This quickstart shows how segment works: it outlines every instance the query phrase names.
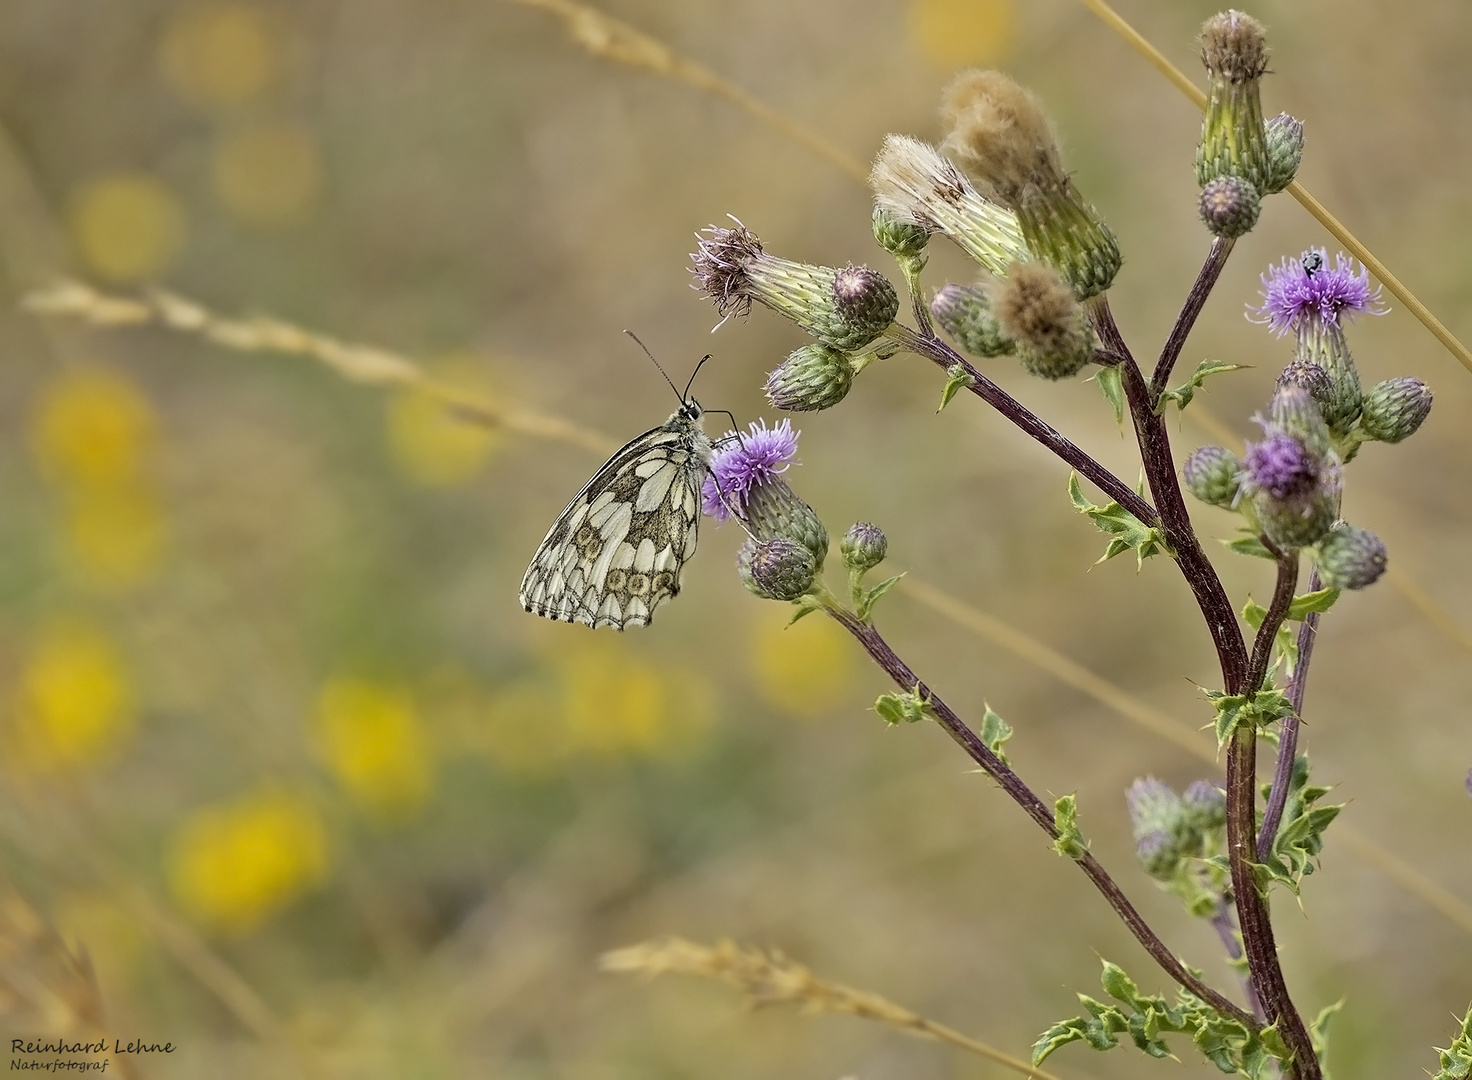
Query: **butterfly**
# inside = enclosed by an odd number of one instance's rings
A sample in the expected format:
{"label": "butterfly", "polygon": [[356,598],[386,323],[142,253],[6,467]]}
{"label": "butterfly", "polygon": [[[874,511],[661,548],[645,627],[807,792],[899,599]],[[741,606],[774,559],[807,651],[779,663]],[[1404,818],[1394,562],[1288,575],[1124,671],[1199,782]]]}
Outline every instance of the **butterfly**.
{"label": "butterfly", "polygon": [[602,465],[557,518],[531,560],[520,587],[519,599],[525,611],[551,619],[619,629],[648,624],[659,606],[679,593],[683,568],[696,549],[701,508],[701,489],[711,466],[713,447],[703,428],[704,410],[687,392],[678,410],[664,423],[631,440]]}

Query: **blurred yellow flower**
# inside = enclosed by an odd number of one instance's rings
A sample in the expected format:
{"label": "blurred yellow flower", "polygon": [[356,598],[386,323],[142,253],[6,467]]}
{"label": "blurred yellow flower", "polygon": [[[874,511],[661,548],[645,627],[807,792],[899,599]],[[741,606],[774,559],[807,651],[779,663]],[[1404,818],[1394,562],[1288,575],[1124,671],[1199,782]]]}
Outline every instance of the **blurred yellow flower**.
{"label": "blurred yellow flower", "polygon": [[[417,482],[430,486],[447,486],[462,483],[472,478],[501,441],[501,432],[452,413],[443,401],[423,390],[411,389],[396,395],[390,402],[387,418],[390,445],[394,459],[406,475]],[[494,393],[484,372],[484,365],[468,357],[457,357],[432,367],[433,374],[443,381],[488,398],[494,398]]]}
{"label": "blurred yellow flower", "polygon": [[280,64],[279,45],[271,19],[261,8],[246,4],[222,4],[203,7],[183,7],[165,30],[160,57],[163,74],[172,87],[187,101],[204,107],[237,106],[259,95],[272,81]]}
{"label": "blurred yellow flower", "polygon": [[564,682],[566,724],[571,744],[586,752],[610,756],[626,753],[647,753],[657,750],[670,729],[669,694],[658,670],[619,645],[587,644],[559,654]]}
{"label": "blurred yellow flower", "polygon": [[68,502],[65,518],[65,533],[68,547],[76,568],[87,581],[104,589],[128,589],[145,581],[158,566],[166,538],[165,519],[154,497],[144,487],[126,487],[117,490],[97,489],[76,493]]}
{"label": "blurred yellow flower", "polygon": [[319,699],[317,733],[321,754],[335,778],[360,808],[377,817],[402,818],[421,808],[432,787],[433,766],[430,746],[412,698],[402,688],[345,678],[335,678],[326,684]]}
{"label": "blurred yellow flower", "polygon": [[112,641],[101,628],[79,620],[61,620],[42,628],[33,645],[20,677],[9,741],[12,759],[38,772],[100,764],[115,756],[134,730],[133,695],[128,672]]}
{"label": "blurred yellow flower", "polygon": [[854,666],[856,646],[844,631],[820,612],[810,615],[788,627],[792,612],[791,606],[764,604],[752,627],[751,656],[756,686],[762,697],[771,704],[793,715],[814,716],[824,713],[840,702],[846,693]]}
{"label": "blurred yellow flower", "polygon": [[216,146],[213,159],[213,179],[216,192],[227,208],[247,223],[262,226],[284,225],[302,217],[313,205],[321,185],[322,165],[317,143],[310,131],[295,122],[257,123],[226,134]]}
{"label": "blurred yellow flower", "polygon": [[171,890],[182,907],[199,920],[229,932],[243,932],[327,878],[328,845],[325,827],[313,806],[304,798],[269,786],[230,802],[197,809],[182,825],[171,843],[167,868]]}
{"label": "blurred yellow flower", "polygon": [[184,214],[176,198],[157,178],[144,174],[118,174],[97,180],[80,191],[70,206],[69,222],[72,239],[83,262],[94,272],[111,281],[126,282],[158,275],[172,262],[183,246],[185,234]]}
{"label": "blurred yellow flower", "polygon": [[34,410],[32,447],[44,471],[58,483],[91,486],[114,486],[134,483],[142,473],[145,457],[155,438],[156,420],[150,404],[131,379],[117,370],[101,367],[87,367],[68,371],[51,380],[41,391]]}
{"label": "blurred yellow flower", "polygon": [[1014,34],[1014,0],[911,0],[910,9],[911,36],[918,51],[930,62],[941,68],[996,64],[1010,52]]}

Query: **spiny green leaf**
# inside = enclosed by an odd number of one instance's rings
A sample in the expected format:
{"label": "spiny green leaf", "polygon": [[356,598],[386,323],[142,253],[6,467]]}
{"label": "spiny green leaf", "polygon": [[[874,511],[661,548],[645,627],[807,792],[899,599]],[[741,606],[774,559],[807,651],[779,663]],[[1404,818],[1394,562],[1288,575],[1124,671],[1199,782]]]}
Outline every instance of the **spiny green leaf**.
{"label": "spiny green leaf", "polygon": [[888,724],[913,723],[929,717],[928,700],[917,690],[901,693],[883,694],[876,699],[875,710]]}
{"label": "spiny green leaf", "polygon": [[1104,554],[1097,562],[1102,563],[1128,550],[1137,550],[1137,565],[1142,565],[1145,558],[1162,553],[1169,555],[1173,554],[1165,540],[1163,531],[1157,527],[1148,527],[1116,501],[1100,506],[1092,503],[1082,493],[1076,473],[1071,473],[1068,485],[1069,498],[1076,509],[1090,518],[1100,530],[1111,536]]}
{"label": "spiny green leaf", "polygon": [[1176,401],[1179,409],[1184,410],[1193,398],[1195,393],[1210,375],[1241,369],[1244,365],[1228,364],[1208,358],[1202,361],[1187,382],[1176,388],[1164,390],[1156,404],[1156,413],[1163,412],[1166,402],[1170,400]]}
{"label": "spiny green leaf", "polygon": [[1013,729],[987,704],[981,726],[979,736],[983,742],[1005,765],[1009,762],[1003,748],[1004,744],[1013,736]]}
{"label": "spiny green leaf", "polygon": [[1075,795],[1070,794],[1060,798],[1055,802],[1054,811],[1055,826],[1059,834],[1052,846],[1058,854],[1077,860],[1082,858],[1087,852],[1087,845],[1078,826],[1077,804]]}
{"label": "spiny green leaf", "polygon": [[1266,547],[1254,532],[1253,534],[1230,541],[1222,541],[1225,545],[1236,553],[1266,559],[1273,562],[1277,562],[1277,556]]}
{"label": "spiny green leaf", "polygon": [[[1302,878],[1313,872],[1313,860],[1322,850],[1323,834],[1342,809],[1342,804],[1315,805],[1330,790],[1322,786],[1309,784],[1309,762],[1306,755],[1298,755],[1294,762],[1281,823],[1257,876],[1260,890],[1265,892],[1271,882],[1282,883],[1297,896]],[[1264,785],[1264,794],[1270,796],[1270,785]]]}
{"label": "spiny green leaf", "polygon": [[856,613],[861,621],[869,622],[870,614],[876,602],[896,585],[904,575],[903,573],[891,577],[870,589],[858,604]]}
{"label": "spiny green leaf", "polygon": [[1346,1002],[1342,997],[1338,1002],[1329,1005],[1320,1010],[1310,1027],[1311,1044],[1320,1065],[1320,1069],[1323,1080],[1331,1080],[1327,1062],[1331,1023]]}
{"label": "spiny green leaf", "polygon": [[951,365],[947,370],[948,379],[943,389],[937,413],[941,412],[961,389],[974,385],[975,379],[960,363]]}
{"label": "spiny green leaf", "polygon": [[788,626],[793,625],[799,620],[810,614],[823,608],[822,602],[811,595],[805,595],[794,602],[796,610],[789,621]]}
{"label": "spiny green leaf", "polygon": [[1126,407],[1126,398],[1123,386],[1122,372],[1116,364],[1100,368],[1093,378],[1112,408],[1118,425],[1122,426]]}
{"label": "spiny green leaf", "polygon": [[1227,695],[1220,691],[1205,691],[1216,711],[1214,727],[1220,749],[1241,725],[1254,724],[1259,731],[1293,713],[1292,706],[1282,691],[1274,687],[1267,687],[1251,695]]}
{"label": "spiny green leaf", "polygon": [[1310,613],[1323,613],[1329,611],[1340,595],[1340,589],[1331,587],[1295,596],[1291,604],[1286,619],[1293,621],[1301,621]]}
{"label": "spiny green leaf", "polygon": [[1448,1048],[1437,1048],[1440,1069],[1431,1080],[1468,1080],[1472,1075],[1472,1008],[1469,1008],[1458,1035]]}

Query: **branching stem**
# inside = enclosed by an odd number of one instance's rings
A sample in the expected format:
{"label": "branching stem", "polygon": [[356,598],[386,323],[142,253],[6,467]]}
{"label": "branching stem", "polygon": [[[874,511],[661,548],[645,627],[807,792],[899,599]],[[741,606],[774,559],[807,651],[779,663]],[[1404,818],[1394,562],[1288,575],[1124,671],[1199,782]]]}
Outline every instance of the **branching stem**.
{"label": "branching stem", "polygon": [[[1297,662],[1286,692],[1294,711],[1281,722],[1275,771],[1256,844],[1258,861],[1263,861],[1273,845],[1285,808],[1292,776],[1309,666],[1315,644],[1320,616],[1319,612],[1309,612],[1300,627],[1297,645],[1298,653]],[[1322,586],[1317,567],[1310,572],[1307,591],[1313,593]]]}
{"label": "branching stem", "polygon": [[1235,243],[1234,239],[1216,237],[1213,242],[1206,259],[1158,358],[1151,380],[1150,389],[1152,400],[1158,400],[1166,385],[1194,324],[1223,269]]}

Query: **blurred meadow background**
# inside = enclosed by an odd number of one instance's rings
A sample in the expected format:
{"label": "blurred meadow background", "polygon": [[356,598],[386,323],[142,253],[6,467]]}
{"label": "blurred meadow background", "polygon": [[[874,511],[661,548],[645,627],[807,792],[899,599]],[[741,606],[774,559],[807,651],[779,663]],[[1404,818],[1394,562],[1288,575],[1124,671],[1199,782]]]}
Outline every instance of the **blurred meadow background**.
{"label": "blurred meadow background", "polygon": [[[763,414],[761,380],[802,336],[768,312],[723,327],[687,286],[693,231],[735,213],[780,256],[893,269],[871,239],[863,169],[887,131],[938,138],[937,95],[960,66],[1002,66],[1037,91],[1053,113],[1075,178],[1119,233],[1127,261],[1110,298],[1137,356],[1153,356],[1209,244],[1195,218],[1197,110],[1076,0],[609,1],[602,10],[664,45],[636,47],[570,5],[458,0],[194,4],[0,0],[0,1026],[6,1037],[109,1032],[178,1046],[136,1065],[148,1077],[585,1078],[982,1078],[1002,1067],[879,1024],[781,1006],[746,1014],[732,988],[682,975],[647,981],[597,970],[600,953],[663,934],[766,946],[1016,1054],[1097,987],[1099,955],[1123,964],[1149,991],[1173,992],[1078,872],[930,725],[887,730],[870,706],[887,685],[834,628],[745,594],[732,570],[738,531],[709,525],[679,601],[627,635],[545,623],[519,611],[516,586],[547,525],[612,446],[665,419],[675,401],[622,329],[637,331],[678,382],[709,350],[695,393],[745,421]],[[1066,502],[1064,467],[965,395],[936,416],[941,374],[904,355],[869,369],[840,409],[805,417],[796,486],[837,534],[860,517],[889,532],[892,572],[912,572],[878,612],[901,655],[973,721],[988,703],[1015,726],[1012,762],[1040,794],[1078,793],[1086,836],[1168,942],[1220,986],[1234,985],[1215,938],[1136,871],[1122,793],[1134,777],[1217,778],[1208,731],[1172,744],[982,629],[1010,627],[1190,731],[1211,718],[1196,687],[1217,681],[1208,639],[1180,577],[1162,560],[1094,566],[1104,541]],[[1317,777],[1349,804],[1302,899],[1274,905],[1291,987],[1308,1016],[1343,996],[1330,1063],[1340,1080],[1429,1070],[1472,995],[1472,801],[1468,801],[1472,377],[1397,304],[1350,331],[1364,380],[1416,374],[1438,394],[1426,429],[1403,447],[1369,446],[1349,471],[1345,516],[1386,538],[1396,579],[1344,599],[1323,624],[1304,716]],[[1309,146],[1299,177],[1465,340],[1472,338],[1472,8],[1462,1],[1273,0],[1255,5],[1275,50],[1264,106],[1303,118]],[[1291,347],[1242,319],[1268,263],[1333,240],[1285,194],[1239,246],[1184,355],[1256,366],[1215,379],[1174,427],[1177,450],[1246,435]],[[1132,480],[1135,454],[1092,384],[1043,385],[995,364],[1002,384]],[[1121,12],[1193,78],[1205,0],[1121,0]],[[1070,1047],[1048,1063],[1060,1077],[1131,1077],[1213,1069]],[[1218,559],[1236,601],[1270,591],[1267,565]],[[936,240],[928,282],[972,276],[961,254]],[[21,306],[34,288],[94,321]],[[1206,536],[1230,535],[1229,515],[1192,506]],[[774,124],[719,92],[734,85],[774,110]],[[446,408],[447,396],[480,402],[477,422]]]}

